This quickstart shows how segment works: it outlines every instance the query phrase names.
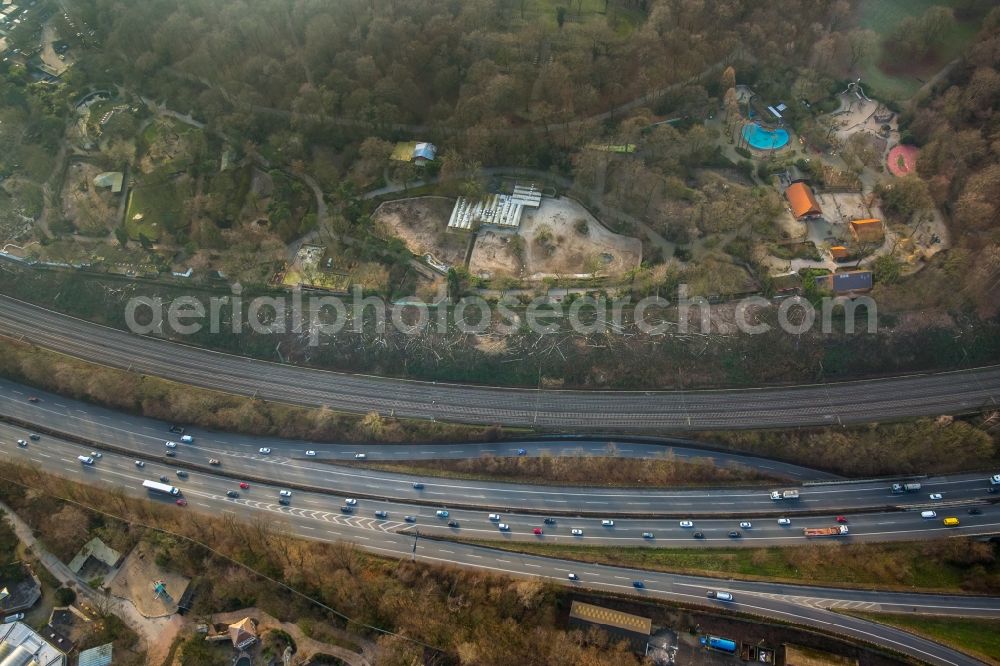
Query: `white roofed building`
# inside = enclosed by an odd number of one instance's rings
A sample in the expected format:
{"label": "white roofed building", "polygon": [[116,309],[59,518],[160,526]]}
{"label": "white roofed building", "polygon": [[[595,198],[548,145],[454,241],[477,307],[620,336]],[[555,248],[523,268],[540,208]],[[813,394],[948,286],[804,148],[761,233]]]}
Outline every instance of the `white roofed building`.
{"label": "white roofed building", "polygon": [[0,624],[0,666],[65,666],[67,662],[64,654],[46,641],[29,627],[21,622],[15,622],[8,624]]}

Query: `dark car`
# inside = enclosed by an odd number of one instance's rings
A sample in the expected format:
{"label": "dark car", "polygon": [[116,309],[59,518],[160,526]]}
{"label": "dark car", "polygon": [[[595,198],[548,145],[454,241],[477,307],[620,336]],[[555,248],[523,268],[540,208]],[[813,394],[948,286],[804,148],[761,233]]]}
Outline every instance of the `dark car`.
{"label": "dark car", "polygon": [[408,523],[414,523],[416,522],[416,518],[414,516],[410,515],[406,515],[405,517],[404,515],[404,521]]}
{"label": "dark car", "polygon": [[238,498],[240,493],[234,490],[230,490],[228,491],[227,492],[227,496],[231,498]]}
{"label": "dark car", "polygon": [[556,519],[549,517],[550,518],[545,518],[543,522],[547,525],[555,525],[556,523]]}
{"label": "dark car", "polygon": [[286,506],[290,505],[290,501],[288,498],[284,497],[280,497],[278,501],[279,505]]}
{"label": "dark car", "polygon": [[33,441],[39,441],[40,439],[40,435],[32,433],[33,434],[29,434],[29,439]]}
{"label": "dark car", "polygon": [[416,482],[412,484],[413,489],[420,490],[424,489],[424,484],[419,482]]}
{"label": "dark car", "polygon": [[459,527],[459,523],[455,520],[453,519],[448,521],[448,526],[451,527],[455,528]]}
{"label": "dark car", "polygon": [[384,519],[388,518],[388,512],[387,512],[383,510],[378,510],[374,512],[375,517],[380,519]]}
{"label": "dark car", "polygon": [[160,475],[159,477],[159,481],[163,483],[167,483],[168,481],[168,477],[164,475]]}
{"label": "dark car", "polygon": [[644,582],[640,580],[636,580],[632,582],[633,587],[640,589],[644,588]]}
{"label": "dark car", "polygon": [[35,397],[36,396],[32,396],[28,398],[28,401],[32,403],[37,403],[39,402],[39,398]]}
{"label": "dark car", "polygon": [[517,450],[517,454],[518,456],[522,456],[526,455],[527,451],[523,448],[518,448]]}
{"label": "dark car", "polygon": [[974,507],[968,510],[968,514],[971,515],[978,515],[982,514],[982,510],[978,508]]}
{"label": "dark car", "polygon": [[167,457],[176,457],[176,451],[172,450],[168,450],[164,452]]}
{"label": "dark car", "polygon": [[741,532],[736,530],[734,530],[729,532],[729,537],[732,538],[740,538],[741,536]]}
{"label": "dark car", "polygon": [[704,539],[705,537],[704,533],[699,531],[698,532],[694,532],[693,537],[697,539]]}
{"label": "dark car", "polygon": [[353,510],[351,506],[341,506],[340,509],[341,512],[347,514],[352,513],[352,509]]}
{"label": "dark car", "polygon": [[183,427],[176,425],[171,425],[169,428],[169,432],[177,434],[183,434],[185,430]]}

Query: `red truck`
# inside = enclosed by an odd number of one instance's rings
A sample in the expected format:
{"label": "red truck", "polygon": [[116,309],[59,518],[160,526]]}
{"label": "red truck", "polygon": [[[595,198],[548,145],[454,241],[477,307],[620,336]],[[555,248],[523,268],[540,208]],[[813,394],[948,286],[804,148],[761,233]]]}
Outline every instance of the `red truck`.
{"label": "red truck", "polygon": [[836,536],[846,535],[849,531],[847,525],[840,525],[821,528],[804,528],[803,532],[806,537],[813,537]]}

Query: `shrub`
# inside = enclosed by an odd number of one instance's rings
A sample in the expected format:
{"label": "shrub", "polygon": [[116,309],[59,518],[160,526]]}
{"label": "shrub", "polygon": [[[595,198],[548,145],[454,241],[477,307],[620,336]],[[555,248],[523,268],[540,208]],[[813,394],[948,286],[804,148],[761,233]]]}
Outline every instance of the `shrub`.
{"label": "shrub", "polygon": [[75,602],[77,595],[73,589],[66,587],[60,587],[55,592],[56,599],[60,606],[68,606]]}

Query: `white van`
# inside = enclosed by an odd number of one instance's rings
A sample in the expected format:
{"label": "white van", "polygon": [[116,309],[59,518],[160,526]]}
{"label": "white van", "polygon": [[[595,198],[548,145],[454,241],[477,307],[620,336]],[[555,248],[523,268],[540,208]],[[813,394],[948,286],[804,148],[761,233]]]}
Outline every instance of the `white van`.
{"label": "white van", "polygon": [[12,615],[6,616],[3,620],[4,624],[16,622],[22,620],[24,617],[24,613],[20,612]]}
{"label": "white van", "polygon": [[723,601],[733,601],[733,596],[731,593],[723,591],[710,591],[706,594],[708,598]]}
{"label": "white van", "polygon": [[931,511],[927,510],[929,511],[922,511],[921,513],[921,517],[925,519],[931,519],[936,518],[937,515],[935,511]]}
{"label": "white van", "polygon": [[183,435],[180,439],[181,442],[187,444],[192,444],[194,440],[192,436],[188,435]]}
{"label": "white van", "polygon": [[94,465],[94,458],[89,456],[79,455],[78,459],[82,464],[89,465]]}

